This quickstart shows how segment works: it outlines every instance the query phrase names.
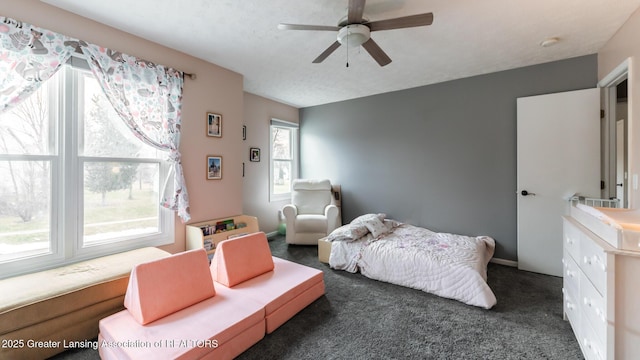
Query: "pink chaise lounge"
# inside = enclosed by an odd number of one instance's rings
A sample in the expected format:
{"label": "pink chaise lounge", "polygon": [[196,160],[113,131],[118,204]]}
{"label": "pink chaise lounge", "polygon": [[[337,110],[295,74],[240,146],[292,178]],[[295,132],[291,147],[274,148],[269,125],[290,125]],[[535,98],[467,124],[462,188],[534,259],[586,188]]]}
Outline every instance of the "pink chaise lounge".
{"label": "pink chaise lounge", "polygon": [[163,259],[139,265],[132,270],[125,300],[126,309],[100,321],[99,351],[102,359],[201,359],[230,359],[237,356],[274,330],[316,299],[324,294],[324,283],[321,271],[271,256],[265,233],[255,233],[219,243],[210,267],[204,250],[192,250]]}

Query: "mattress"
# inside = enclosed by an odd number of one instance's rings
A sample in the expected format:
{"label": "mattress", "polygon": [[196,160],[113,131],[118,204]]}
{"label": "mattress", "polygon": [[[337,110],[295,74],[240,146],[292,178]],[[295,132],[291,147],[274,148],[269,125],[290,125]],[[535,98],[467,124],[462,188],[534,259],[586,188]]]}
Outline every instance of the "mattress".
{"label": "mattress", "polygon": [[402,224],[375,238],[369,233],[354,241],[333,241],[329,261],[331,268],[353,272],[359,271],[363,275],[373,279],[417,289],[443,297],[457,300],[466,304],[489,309],[497,303],[495,296],[487,283],[487,265],[494,253],[495,241],[487,236],[472,237],[454,234],[434,232],[428,229],[407,224]]}

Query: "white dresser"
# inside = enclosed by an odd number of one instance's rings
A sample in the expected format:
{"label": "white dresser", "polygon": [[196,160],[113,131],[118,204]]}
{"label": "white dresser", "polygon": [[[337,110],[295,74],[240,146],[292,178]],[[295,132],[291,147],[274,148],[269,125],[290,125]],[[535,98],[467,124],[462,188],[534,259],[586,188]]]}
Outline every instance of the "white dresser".
{"label": "white dresser", "polygon": [[574,218],[567,215],[564,219],[564,249],[563,258],[564,272],[563,281],[564,315],[569,321],[586,359],[600,359],[605,360],[640,359],[640,252],[618,250],[607,243]]}

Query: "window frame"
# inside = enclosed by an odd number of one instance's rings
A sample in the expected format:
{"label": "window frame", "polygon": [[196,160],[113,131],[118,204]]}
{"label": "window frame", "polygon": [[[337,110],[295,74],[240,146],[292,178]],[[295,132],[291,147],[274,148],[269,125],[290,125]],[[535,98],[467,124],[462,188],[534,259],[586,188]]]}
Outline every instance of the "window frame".
{"label": "window frame", "polygon": [[[141,235],[124,236],[111,241],[84,244],[84,162],[126,162],[158,164],[158,195],[162,196],[163,186],[169,174],[173,175],[170,163],[162,158],[135,158],[83,156],[79,154],[79,145],[82,129],[80,118],[84,112],[83,103],[81,71],[89,71],[88,65],[82,56],[75,55],[60,69],[58,74],[42,86],[49,86],[49,113],[51,130],[49,136],[49,141],[54,147],[48,155],[8,154],[0,154],[0,161],[50,161],[49,251],[41,252],[0,261],[0,279],[25,273],[29,273],[93,258],[121,252],[147,246],[160,246],[174,243],[175,227],[175,213],[159,205],[161,199],[157,198],[159,228],[157,232]],[[72,67],[79,71],[71,71],[67,67]]]}
{"label": "window frame", "polygon": [[[299,160],[299,125],[296,123],[272,118],[270,122],[269,133],[269,201],[271,202],[289,200],[291,199],[291,190],[290,192],[278,194],[274,193],[275,184],[274,181],[274,161],[291,161],[290,189],[292,181],[298,178],[298,174],[299,168],[298,164]],[[286,159],[274,158],[273,145],[273,133],[275,128],[283,128],[291,130],[290,148],[291,150],[291,159]]]}

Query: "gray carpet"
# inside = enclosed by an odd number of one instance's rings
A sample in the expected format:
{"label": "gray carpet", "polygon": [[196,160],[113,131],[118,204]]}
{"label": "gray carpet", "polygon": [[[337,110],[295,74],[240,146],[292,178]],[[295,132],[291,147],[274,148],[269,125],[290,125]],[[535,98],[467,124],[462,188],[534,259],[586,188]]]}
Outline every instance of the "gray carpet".
{"label": "gray carpet", "polygon": [[[582,359],[580,349],[568,323],[562,319],[561,278],[520,271],[514,268],[492,264],[488,267],[488,282],[499,302],[492,310],[485,310],[415,290],[368,279],[361,275],[333,270],[317,260],[317,247],[287,245],[281,236],[269,241],[273,255],[323,270],[326,287],[326,294],[241,355],[239,359],[481,359]],[[98,359],[97,351],[79,350],[61,354],[55,359]]]}

